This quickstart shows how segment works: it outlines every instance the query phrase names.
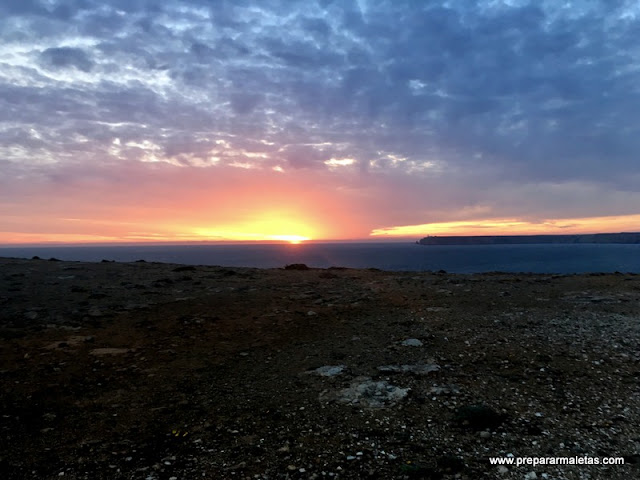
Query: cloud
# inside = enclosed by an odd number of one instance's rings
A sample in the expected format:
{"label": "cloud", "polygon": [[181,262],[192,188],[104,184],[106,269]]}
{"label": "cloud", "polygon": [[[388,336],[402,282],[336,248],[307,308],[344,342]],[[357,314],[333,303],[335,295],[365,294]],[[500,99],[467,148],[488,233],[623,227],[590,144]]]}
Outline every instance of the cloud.
{"label": "cloud", "polygon": [[49,48],[43,51],[40,55],[41,62],[47,66],[53,68],[75,68],[84,72],[88,72],[92,69],[94,64],[85,51],[79,48],[65,47],[57,47],[55,48]]}
{"label": "cloud", "polygon": [[[336,187],[359,192],[350,211],[375,221],[358,202],[376,195],[389,199],[376,208],[390,211],[406,225],[415,225],[488,208],[495,219],[539,214],[543,218],[561,217],[634,213],[621,200],[635,201],[638,192],[640,136],[637,107],[640,102],[640,15],[633,1],[556,2],[430,1],[331,2],[170,0],[159,4],[142,1],[39,1],[2,2],[0,24],[0,161],[11,162],[11,175],[52,179],[49,167],[69,175],[90,165],[128,166],[144,162],[143,170],[163,163],[174,168],[223,169],[233,164],[251,166],[242,174],[253,175],[279,167],[292,183],[320,173],[329,175]],[[336,162],[353,159],[347,169]]]}

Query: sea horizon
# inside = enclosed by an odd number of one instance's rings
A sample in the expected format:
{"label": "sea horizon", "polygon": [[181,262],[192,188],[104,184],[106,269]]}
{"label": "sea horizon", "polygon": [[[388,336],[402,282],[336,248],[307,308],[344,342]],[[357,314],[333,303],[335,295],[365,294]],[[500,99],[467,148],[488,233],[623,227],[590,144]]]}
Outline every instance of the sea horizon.
{"label": "sea horizon", "polygon": [[25,258],[39,257],[44,260],[51,258],[67,261],[99,262],[103,261],[132,262],[139,261],[194,265],[212,265],[229,267],[280,268],[290,264],[301,263],[313,268],[343,267],[348,268],[375,268],[387,271],[446,271],[452,273],[481,273],[488,272],[565,274],[626,272],[640,274],[640,244],[534,244],[512,245],[419,245],[414,242],[305,242],[297,244],[282,243],[246,243],[184,244],[171,245],[165,244],[44,246],[0,247],[0,257]]}

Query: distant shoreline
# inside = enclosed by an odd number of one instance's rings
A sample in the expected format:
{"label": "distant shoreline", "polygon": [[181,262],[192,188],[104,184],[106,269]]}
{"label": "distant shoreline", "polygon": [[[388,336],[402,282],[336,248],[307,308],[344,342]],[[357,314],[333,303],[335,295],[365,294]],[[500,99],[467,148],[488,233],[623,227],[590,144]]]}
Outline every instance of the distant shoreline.
{"label": "distant shoreline", "polygon": [[415,243],[422,245],[484,245],[527,244],[640,244],[640,232],[623,232],[620,233],[578,234],[570,235],[517,235],[495,236],[428,236],[421,239]]}

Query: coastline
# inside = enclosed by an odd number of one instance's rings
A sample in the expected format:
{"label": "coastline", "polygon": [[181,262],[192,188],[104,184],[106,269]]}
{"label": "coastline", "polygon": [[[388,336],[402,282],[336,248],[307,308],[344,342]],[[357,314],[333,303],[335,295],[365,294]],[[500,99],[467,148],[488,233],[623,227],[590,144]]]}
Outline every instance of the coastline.
{"label": "coastline", "polygon": [[[640,396],[636,387],[640,370],[640,274],[557,275],[496,273],[460,274],[343,269],[263,269],[147,263],[94,263],[0,258],[1,401],[3,409],[0,466],[12,478],[83,478],[330,478],[412,478],[523,478],[532,471],[555,478],[577,479],[588,472],[594,478],[624,479],[637,475],[640,452]],[[625,466],[526,466],[503,469],[489,465],[488,456],[613,456],[626,458]]]}
{"label": "coastline", "polygon": [[640,244],[640,232],[621,232],[616,233],[576,234],[569,234],[565,235],[555,234],[516,235],[456,236],[427,236],[415,242],[420,245],[534,245],[559,244]]}

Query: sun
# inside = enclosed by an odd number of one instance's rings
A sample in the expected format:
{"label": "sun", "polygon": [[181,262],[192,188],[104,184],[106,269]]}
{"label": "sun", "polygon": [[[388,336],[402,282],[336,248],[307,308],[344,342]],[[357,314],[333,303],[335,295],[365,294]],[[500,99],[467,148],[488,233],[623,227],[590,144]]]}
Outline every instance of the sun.
{"label": "sun", "polygon": [[311,238],[299,235],[273,235],[269,237],[272,239],[287,242],[291,244],[299,244],[310,239]]}

